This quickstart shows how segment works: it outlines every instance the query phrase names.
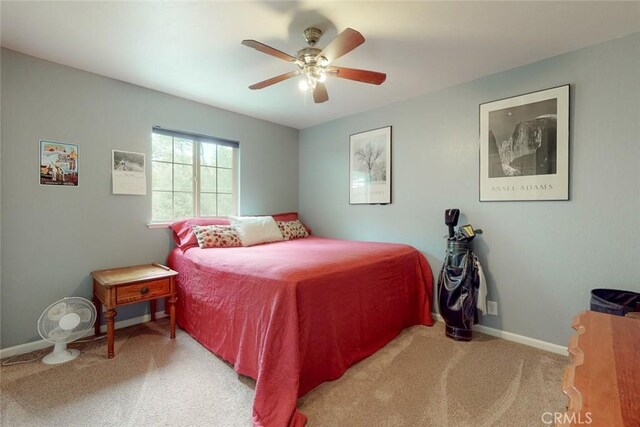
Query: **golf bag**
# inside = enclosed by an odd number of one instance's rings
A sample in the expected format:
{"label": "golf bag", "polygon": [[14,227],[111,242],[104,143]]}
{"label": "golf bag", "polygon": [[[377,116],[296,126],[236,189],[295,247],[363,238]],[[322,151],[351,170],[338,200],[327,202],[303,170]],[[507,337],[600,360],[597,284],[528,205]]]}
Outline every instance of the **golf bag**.
{"label": "golf bag", "polygon": [[438,280],[438,291],[439,311],[446,324],[446,336],[459,341],[470,341],[472,337],[472,325],[478,322],[476,310],[480,285],[481,268],[476,256],[473,251],[473,240],[477,234],[481,234],[483,230],[474,230],[471,225],[461,225],[455,233],[453,228],[457,225],[459,214],[459,209],[450,209],[445,212],[445,222],[449,229],[445,259]]}

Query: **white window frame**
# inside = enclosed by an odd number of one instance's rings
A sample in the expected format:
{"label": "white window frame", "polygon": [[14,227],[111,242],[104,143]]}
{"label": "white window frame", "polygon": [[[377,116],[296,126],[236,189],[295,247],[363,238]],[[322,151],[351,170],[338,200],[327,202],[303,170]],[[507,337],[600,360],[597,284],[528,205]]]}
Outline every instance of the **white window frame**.
{"label": "white window frame", "polygon": [[[189,139],[194,142],[192,166],[193,170],[193,217],[216,217],[214,216],[201,216],[200,209],[201,182],[200,175],[200,144],[207,143],[230,147],[234,148],[232,156],[232,204],[233,210],[230,215],[237,215],[239,208],[238,204],[239,196],[239,187],[238,183],[239,169],[239,142],[205,135],[162,128],[158,126],[154,126],[152,130],[152,145],[153,143],[153,135],[157,134],[169,136],[177,138]],[[157,220],[153,219],[153,205],[152,205],[151,216],[151,220],[148,224],[148,228],[163,228],[179,218],[173,218],[169,220]],[[184,163],[175,162],[173,156],[173,149],[171,161],[153,160],[153,153],[151,156],[151,162],[159,162],[173,165]],[[172,187],[171,194],[177,193],[173,188],[173,167],[172,170]],[[151,194],[153,199],[153,187],[152,185]],[[216,165],[210,167],[220,168]],[[216,195],[218,187],[216,182]],[[218,207],[216,202],[216,215]]]}

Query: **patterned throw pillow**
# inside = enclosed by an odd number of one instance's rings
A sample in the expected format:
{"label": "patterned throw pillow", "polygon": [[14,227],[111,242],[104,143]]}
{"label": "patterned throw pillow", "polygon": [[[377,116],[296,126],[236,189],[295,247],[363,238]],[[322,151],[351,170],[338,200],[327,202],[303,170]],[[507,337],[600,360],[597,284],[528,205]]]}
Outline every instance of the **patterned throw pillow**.
{"label": "patterned throw pillow", "polygon": [[208,226],[193,226],[193,230],[198,242],[199,248],[230,247],[237,247],[242,246],[239,236],[235,228],[229,225],[210,225]]}
{"label": "patterned throw pillow", "polygon": [[285,240],[295,239],[308,237],[309,235],[307,231],[299,220],[292,221],[277,221],[278,226],[280,229]]}

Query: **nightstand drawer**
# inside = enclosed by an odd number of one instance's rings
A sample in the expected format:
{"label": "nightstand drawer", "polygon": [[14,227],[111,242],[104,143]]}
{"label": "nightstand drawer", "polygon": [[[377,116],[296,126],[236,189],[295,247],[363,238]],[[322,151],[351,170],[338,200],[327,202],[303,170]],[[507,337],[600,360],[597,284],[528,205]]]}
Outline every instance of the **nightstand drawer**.
{"label": "nightstand drawer", "polygon": [[119,286],[116,291],[116,304],[122,304],[141,301],[170,295],[170,278],[123,286]]}

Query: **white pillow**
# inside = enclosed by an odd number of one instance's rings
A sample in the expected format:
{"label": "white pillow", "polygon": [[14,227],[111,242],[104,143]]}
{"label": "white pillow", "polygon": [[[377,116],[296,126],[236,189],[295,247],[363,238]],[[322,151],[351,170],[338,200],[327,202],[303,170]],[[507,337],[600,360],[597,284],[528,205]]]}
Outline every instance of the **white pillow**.
{"label": "white pillow", "polygon": [[254,217],[229,217],[230,223],[237,231],[243,246],[250,246],[262,243],[278,241],[284,240],[282,234],[275,220],[270,216],[258,216]]}

